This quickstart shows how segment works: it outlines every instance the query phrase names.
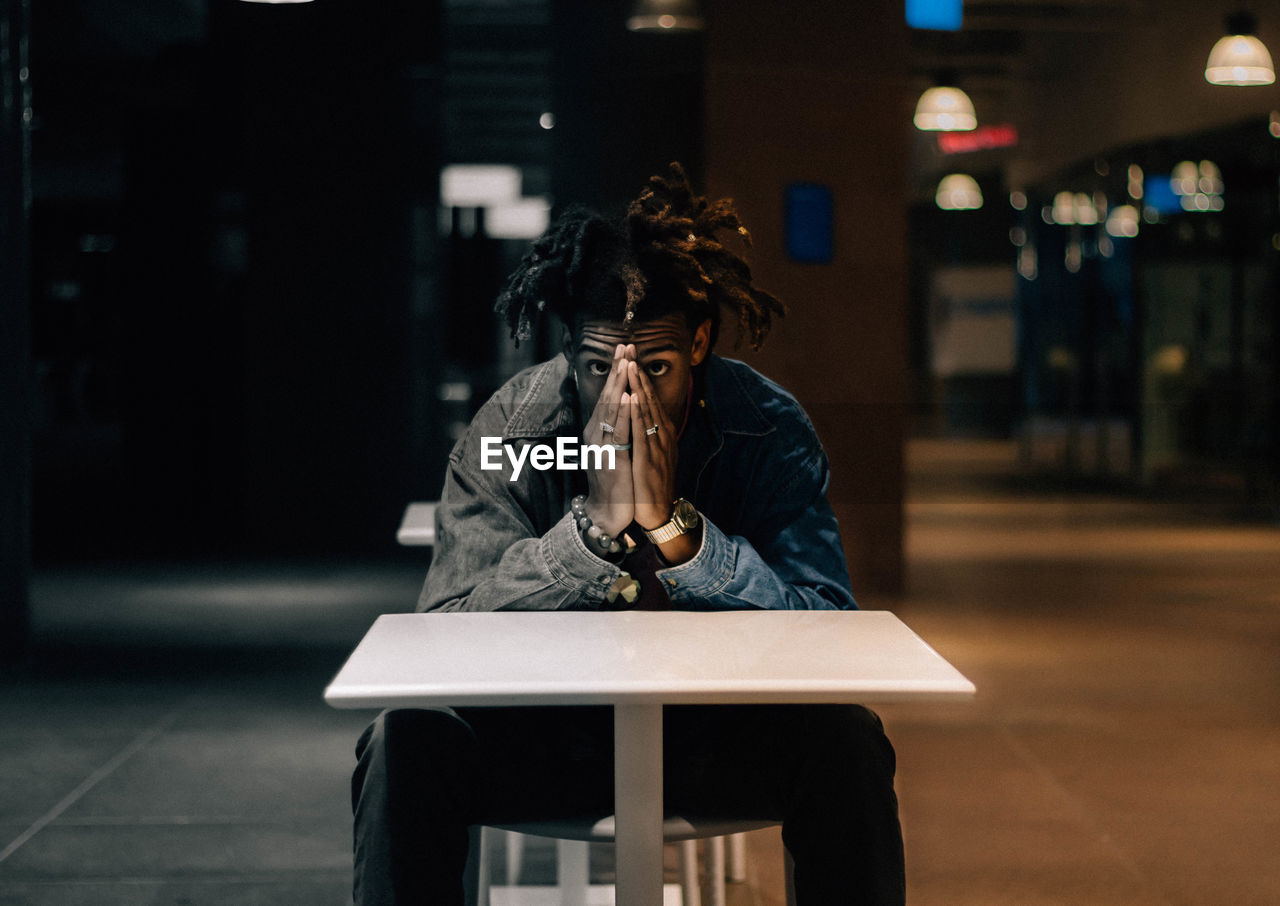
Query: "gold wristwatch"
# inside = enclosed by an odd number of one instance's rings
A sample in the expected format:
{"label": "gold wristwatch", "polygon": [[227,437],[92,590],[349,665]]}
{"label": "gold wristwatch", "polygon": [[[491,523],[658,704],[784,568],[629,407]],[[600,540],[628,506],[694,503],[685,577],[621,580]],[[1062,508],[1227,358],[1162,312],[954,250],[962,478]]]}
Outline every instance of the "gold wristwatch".
{"label": "gold wristwatch", "polygon": [[700,518],[698,511],[687,499],[682,498],[674,501],[672,517],[669,521],[653,530],[644,530],[646,537],[655,544],[661,544],[671,540],[692,530],[698,526]]}

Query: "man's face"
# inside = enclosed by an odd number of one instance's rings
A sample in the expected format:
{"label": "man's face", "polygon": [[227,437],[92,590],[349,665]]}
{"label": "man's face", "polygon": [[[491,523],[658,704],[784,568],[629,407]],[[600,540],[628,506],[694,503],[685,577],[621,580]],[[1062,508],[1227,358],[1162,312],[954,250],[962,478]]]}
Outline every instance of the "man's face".
{"label": "man's face", "polygon": [[611,369],[616,347],[621,343],[635,346],[635,361],[647,376],[672,423],[677,426],[682,424],[692,368],[704,360],[709,350],[710,321],[705,321],[695,329],[691,330],[684,315],[677,313],[636,324],[628,331],[621,322],[588,320],[583,322],[569,350],[571,364],[576,374],[584,425],[588,422]]}

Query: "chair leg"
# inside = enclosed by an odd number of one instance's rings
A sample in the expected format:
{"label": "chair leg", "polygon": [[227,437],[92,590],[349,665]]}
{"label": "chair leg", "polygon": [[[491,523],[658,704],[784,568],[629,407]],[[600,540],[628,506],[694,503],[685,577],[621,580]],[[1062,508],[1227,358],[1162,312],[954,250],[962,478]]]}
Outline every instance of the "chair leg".
{"label": "chair leg", "polygon": [[679,872],[683,906],[701,906],[701,886],[698,868],[697,847],[697,841],[692,839],[678,842],[679,866]]}
{"label": "chair leg", "polygon": [[728,846],[726,879],[733,883],[744,883],[747,877],[746,866],[746,833],[737,833],[727,836]]}
{"label": "chair leg", "polygon": [[557,884],[561,906],[586,906],[589,876],[588,875],[589,843],[581,841],[557,839],[556,843],[557,853]]}
{"label": "chair leg", "polygon": [[469,906],[489,906],[489,873],[487,840],[491,829],[480,826],[470,826],[469,831],[469,840],[468,855],[464,872],[464,897]]}
{"label": "chair leg", "polygon": [[719,836],[706,839],[708,872],[710,888],[711,906],[725,906],[725,838]]}
{"label": "chair leg", "polygon": [[525,843],[525,835],[515,831],[502,831],[505,847],[505,866],[506,870],[505,879],[506,884],[510,886],[518,885],[522,867],[523,852]]}

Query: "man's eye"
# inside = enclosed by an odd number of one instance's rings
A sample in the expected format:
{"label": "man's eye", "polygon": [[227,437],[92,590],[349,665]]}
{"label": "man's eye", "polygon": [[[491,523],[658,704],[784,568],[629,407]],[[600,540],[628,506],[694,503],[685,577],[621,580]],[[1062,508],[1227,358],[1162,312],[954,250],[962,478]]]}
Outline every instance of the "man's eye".
{"label": "man's eye", "polygon": [[611,364],[598,360],[592,360],[587,363],[587,370],[590,375],[598,377],[607,376],[610,372],[611,368]]}
{"label": "man's eye", "polygon": [[657,361],[646,364],[646,369],[652,377],[660,377],[669,372],[671,367],[669,363],[660,361]]}

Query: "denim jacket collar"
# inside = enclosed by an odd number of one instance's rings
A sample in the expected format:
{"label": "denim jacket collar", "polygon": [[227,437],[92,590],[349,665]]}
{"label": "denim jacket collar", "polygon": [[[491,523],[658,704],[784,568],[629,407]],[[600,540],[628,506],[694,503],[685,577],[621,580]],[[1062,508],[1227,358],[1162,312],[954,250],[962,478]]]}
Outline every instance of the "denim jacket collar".
{"label": "denim jacket collar", "polygon": [[[503,431],[504,440],[555,436],[568,427],[577,426],[576,393],[568,361],[563,355],[557,355],[533,369],[527,390],[516,406]],[[697,405],[707,412],[706,423],[712,435],[711,449],[719,449],[722,434],[764,436],[776,430],[757,403],[748,393],[738,373],[717,356],[711,354],[701,370],[702,393]],[[691,414],[690,427],[696,421]]]}

